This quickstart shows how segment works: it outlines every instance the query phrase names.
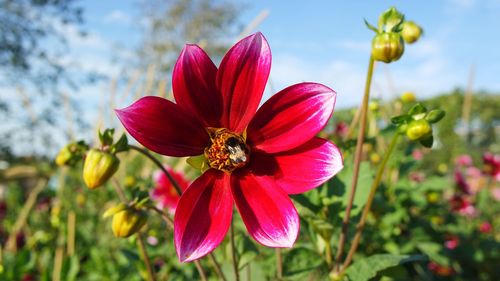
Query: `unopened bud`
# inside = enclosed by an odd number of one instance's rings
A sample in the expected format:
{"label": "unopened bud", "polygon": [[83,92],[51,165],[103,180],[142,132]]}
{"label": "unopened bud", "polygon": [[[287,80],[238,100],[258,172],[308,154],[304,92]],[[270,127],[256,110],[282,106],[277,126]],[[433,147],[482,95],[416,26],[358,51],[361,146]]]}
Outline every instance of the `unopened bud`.
{"label": "unopened bud", "polygon": [[445,115],[445,111],[438,109],[434,109],[436,110],[432,110],[425,116],[425,120],[426,120],[431,123],[436,123],[440,121]]}
{"label": "unopened bud", "polygon": [[411,44],[415,42],[421,37],[422,33],[422,28],[412,21],[405,21],[402,26],[402,30],[401,34],[403,38],[406,43]]}
{"label": "unopened bud", "polygon": [[83,178],[85,183],[89,188],[93,189],[98,187],[105,183],[117,170],[119,166],[119,160],[114,154],[96,149],[91,149],[88,153],[85,160],[83,170]]}
{"label": "unopened bud", "polygon": [[416,97],[414,93],[412,92],[406,92],[401,95],[401,100],[405,103],[411,103],[416,101]]}
{"label": "unopened bud", "polygon": [[69,145],[66,145],[60,150],[56,157],[55,162],[58,166],[63,166],[69,164],[69,163],[72,158],[72,154],[69,148]]}
{"label": "unopened bud", "polygon": [[112,224],[112,229],[114,236],[119,237],[126,238],[139,231],[147,221],[147,214],[143,211],[128,207],[120,211],[119,211],[113,215]]}
{"label": "unopened bud", "polygon": [[430,124],[426,120],[422,119],[418,120],[414,120],[410,122],[407,128],[406,133],[406,134],[410,140],[422,140],[431,135],[432,135],[432,128]]}
{"label": "unopened bud", "polygon": [[373,38],[372,45],[372,54],[373,58],[377,61],[381,61],[387,63],[391,62],[396,61],[401,57],[404,52],[404,43],[402,38],[400,34],[395,32],[384,32],[379,34],[378,34]]}
{"label": "unopened bud", "polygon": [[58,166],[63,166],[68,165],[70,166],[76,164],[79,160],[83,158],[83,155],[88,148],[88,146],[82,141],[77,141],[79,142],[75,142],[68,144],[62,148],[59,152],[56,157],[55,162]]}

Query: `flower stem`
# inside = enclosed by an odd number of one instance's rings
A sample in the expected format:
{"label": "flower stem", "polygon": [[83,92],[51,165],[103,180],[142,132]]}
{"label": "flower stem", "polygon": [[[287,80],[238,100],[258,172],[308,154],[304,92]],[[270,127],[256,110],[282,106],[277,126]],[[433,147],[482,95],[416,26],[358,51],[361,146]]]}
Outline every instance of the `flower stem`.
{"label": "flower stem", "polygon": [[200,274],[200,278],[202,281],[206,281],[207,279],[207,278],[200,263],[198,262],[200,261],[196,261],[194,262],[199,274]]}
{"label": "flower stem", "polygon": [[157,159],[147,150],[143,148],[133,145],[129,144],[129,148],[135,150],[139,152],[154,162],[162,171],[168,178],[170,182],[171,182],[179,196],[182,195],[182,190],[176,181],[172,176],[165,168],[161,162]]}
{"label": "flower stem", "polygon": [[137,239],[138,245],[144,260],[150,281],[156,281],[156,279],[151,262],[147,253],[146,247],[144,241],[144,240],[140,232],[137,232]]}
{"label": "flower stem", "polygon": [[325,258],[326,262],[329,267],[331,266],[333,261],[332,260],[332,256],[330,240],[324,240],[325,242]]}
{"label": "flower stem", "polygon": [[337,270],[339,269],[347,234],[349,223],[350,215],[356,191],[362,154],[362,147],[364,140],[364,136],[366,128],[368,106],[371,84],[375,62],[372,56],[370,56],[366,80],[363,100],[360,109],[360,124],[358,132],[357,142],[355,152],[354,161],[353,178],[351,183],[349,199],[342,225],[342,230],[339,238],[337,254],[335,259],[337,266]]}
{"label": "flower stem", "polygon": [[396,132],[380,165],[378,169],[374,180],[371,186],[369,195],[365,206],[363,210],[361,218],[356,228],[356,232],[352,243],[347,256],[342,266],[340,274],[341,276],[350,264],[359,244],[360,240],[366,221],[368,215],[375,196],[375,194],[380,184],[387,163],[397,143],[400,133]]}
{"label": "flower stem", "polygon": [[231,244],[232,260],[235,277],[235,280],[238,281],[240,280],[239,274],[238,265],[236,254],[235,244],[234,237],[234,226],[232,221],[231,223],[231,229],[230,238]]}
{"label": "flower stem", "polygon": [[280,280],[282,279],[282,257],[281,250],[280,248],[276,248],[275,251],[276,257],[277,275],[277,279]]}
{"label": "flower stem", "polygon": [[213,253],[211,253],[210,252],[209,257],[212,262],[214,266],[214,268],[216,272],[219,276],[220,279],[224,281],[228,281],[227,280],[222,270]]}

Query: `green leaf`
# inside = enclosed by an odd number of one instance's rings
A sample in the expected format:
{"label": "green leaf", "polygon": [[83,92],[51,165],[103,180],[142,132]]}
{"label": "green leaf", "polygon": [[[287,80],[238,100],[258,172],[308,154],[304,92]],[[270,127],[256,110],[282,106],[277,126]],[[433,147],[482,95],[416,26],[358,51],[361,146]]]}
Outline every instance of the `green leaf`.
{"label": "green leaf", "polygon": [[311,249],[302,247],[298,247],[288,252],[283,252],[283,272],[284,276],[290,277],[297,280],[303,280],[307,279],[306,276],[316,276],[321,275],[323,271],[327,272],[326,264],[321,256],[315,251]]}
{"label": "green leaf", "polygon": [[345,273],[351,281],[367,281],[376,276],[378,272],[393,267],[407,263],[417,262],[424,261],[428,260],[425,255],[400,255],[382,254],[378,254],[357,261],[350,266],[348,268]]}
{"label": "green leaf", "polygon": [[[357,188],[351,211],[351,216],[355,216],[359,214],[364,206],[367,200],[369,194],[369,190],[374,176],[374,171],[367,162],[363,162],[360,166],[359,177],[358,179]],[[345,166],[338,176],[345,184],[345,186],[349,191],[352,180],[353,166],[351,165],[346,168]],[[344,192],[343,201],[344,206],[347,206],[349,197],[350,195],[350,191]],[[343,217],[345,210],[342,210],[340,214]]]}

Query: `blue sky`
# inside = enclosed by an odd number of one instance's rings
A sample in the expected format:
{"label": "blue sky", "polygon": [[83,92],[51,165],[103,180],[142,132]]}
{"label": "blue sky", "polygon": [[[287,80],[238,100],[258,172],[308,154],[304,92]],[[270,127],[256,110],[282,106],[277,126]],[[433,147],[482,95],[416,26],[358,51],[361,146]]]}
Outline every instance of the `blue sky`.
{"label": "blue sky", "polygon": [[[382,1],[342,1],[338,0],[320,1],[316,0],[302,1],[271,1],[257,0],[241,2],[242,12],[239,22],[243,27],[264,10],[270,14],[257,28],[268,39],[273,55],[273,61],[270,80],[276,91],[292,84],[307,81],[322,82],[338,92],[336,108],[358,105],[361,101],[371,41],[373,33],[364,26],[363,19],[376,24],[379,13],[394,5],[405,14],[406,18],[418,22],[425,30],[424,37],[414,45],[407,45],[403,59],[389,65],[381,63],[376,66],[371,96],[388,99],[399,95],[405,91],[412,91],[421,97],[427,97],[459,87],[466,87],[470,66],[475,65],[476,73],[473,86],[475,90],[500,91],[500,0]],[[65,60],[84,69],[100,72],[116,78],[123,66],[115,63],[113,59],[130,55],[138,45],[140,35],[138,15],[141,0],[104,0],[79,1],[85,10],[87,38],[77,36],[77,29],[71,26],[62,28],[69,42],[71,52]],[[91,124],[95,123],[100,105],[107,100],[110,86],[108,81],[68,93],[79,103],[85,105],[85,119]],[[107,125],[117,124],[110,107]],[[113,106],[122,107],[131,103],[133,99],[126,99]],[[270,95],[269,86],[266,96]]]}
{"label": "blue sky", "polygon": [[[315,81],[324,83],[337,90],[339,97],[337,105],[343,107],[358,104],[362,92],[372,33],[363,25],[363,17],[375,24],[379,13],[394,5],[405,14],[407,18],[417,22],[425,29],[425,36],[416,44],[407,46],[404,57],[399,61],[389,65],[381,64],[377,67],[373,87],[374,96],[389,98],[408,90],[424,97],[454,88],[466,86],[470,66],[475,64],[476,74],[473,88],[496,91],[500,90],[500,29],[500,0],[458,0],[422,1],[255,1],[241,2],[243,12],[239,22],[243,25],[249,22],[264,9],[270,13],[258,28],[268,38],[273,54],[271,80],[275,89],[280,89],[288,85],[303,81]],[[116,44],[130,50],[137,46],[139,35],[136,15],[140,1],[87,1],[83,2],[87,17],[87,26],[90,33],[89,40],[95,44],[83,44],[83,50],[78,50],[78,56],[85,59],[84,64],[109,73],[116,70],[109,62]]]}

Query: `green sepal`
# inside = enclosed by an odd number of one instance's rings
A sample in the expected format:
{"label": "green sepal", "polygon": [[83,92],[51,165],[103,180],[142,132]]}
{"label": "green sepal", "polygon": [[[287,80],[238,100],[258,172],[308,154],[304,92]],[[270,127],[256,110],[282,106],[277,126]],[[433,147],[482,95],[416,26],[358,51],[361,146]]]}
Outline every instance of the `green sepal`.
{"label": "green sepal", "polygon": [[395,116],[391,118],[391,123],[395,125],[403,124],[408,122],[412,120],[411,116],[405,114],[403,115]]}
{"label": "green sepal", "polygon": [[424,138],[418,142],[420,142],[423,146],[427,148],[431,148],[433,144],[434,139],[432,135],[427,136],[429,137]]}
{"label": "green sepal", "polygon": [[104,212],[103,217],[104,218],[106,218],[112,216],[117,213],[124,210],[129,207],[126,204],[122,203],[119,204],[108,209]]}
{"label": "green sepal", "polygon": [[364,22],[367,28],[375,32],[375,33],[379,33],[380,32],[376,27],[372,25],[365,19],[364,18]]}
{"label": "green sepal", "polygon": [[420,114],[426,113],[427,111],[427,110],[421,103],[417,103],[408,111],[408,115],[412,116],[414,120],[415,119],[420,119],[422,118],[418,118]]}
{"label": "green sepal", "polygon": [[399,134],[406,134],[406,132],[408,128],[408,124],[405,123],[403,124],[398,125],[397,130]]}
{"label": "green sepal", "polygon": [[380,31],[391,32],[400,32],[402,29],[402,24],[404,21],[404,15],[398,11],[395,7],[392,7],[380,15],[378,23],[378,28]]}
{"label": "green sepal", "polygon": [[445,115],[445,111],[438,109],[434,109],[436,110],[432,110],[425,116],[425,120],[426,120],[431,123],[436,123],[440,121]]}
{"label": "green sepal", "polygon": [[129,150],[128,141],[127,137],[125,133],[122,134],[122,135],[116,143],[112,145],[110,152],[115,154],[120,152],[127,151]]}
{"label": "green sepal", "polygon": [[104,132],[98,131],[99,140],[100,140],[102,146],[109,146],[113,144],[113,141],[114,129],[105,129]]}

